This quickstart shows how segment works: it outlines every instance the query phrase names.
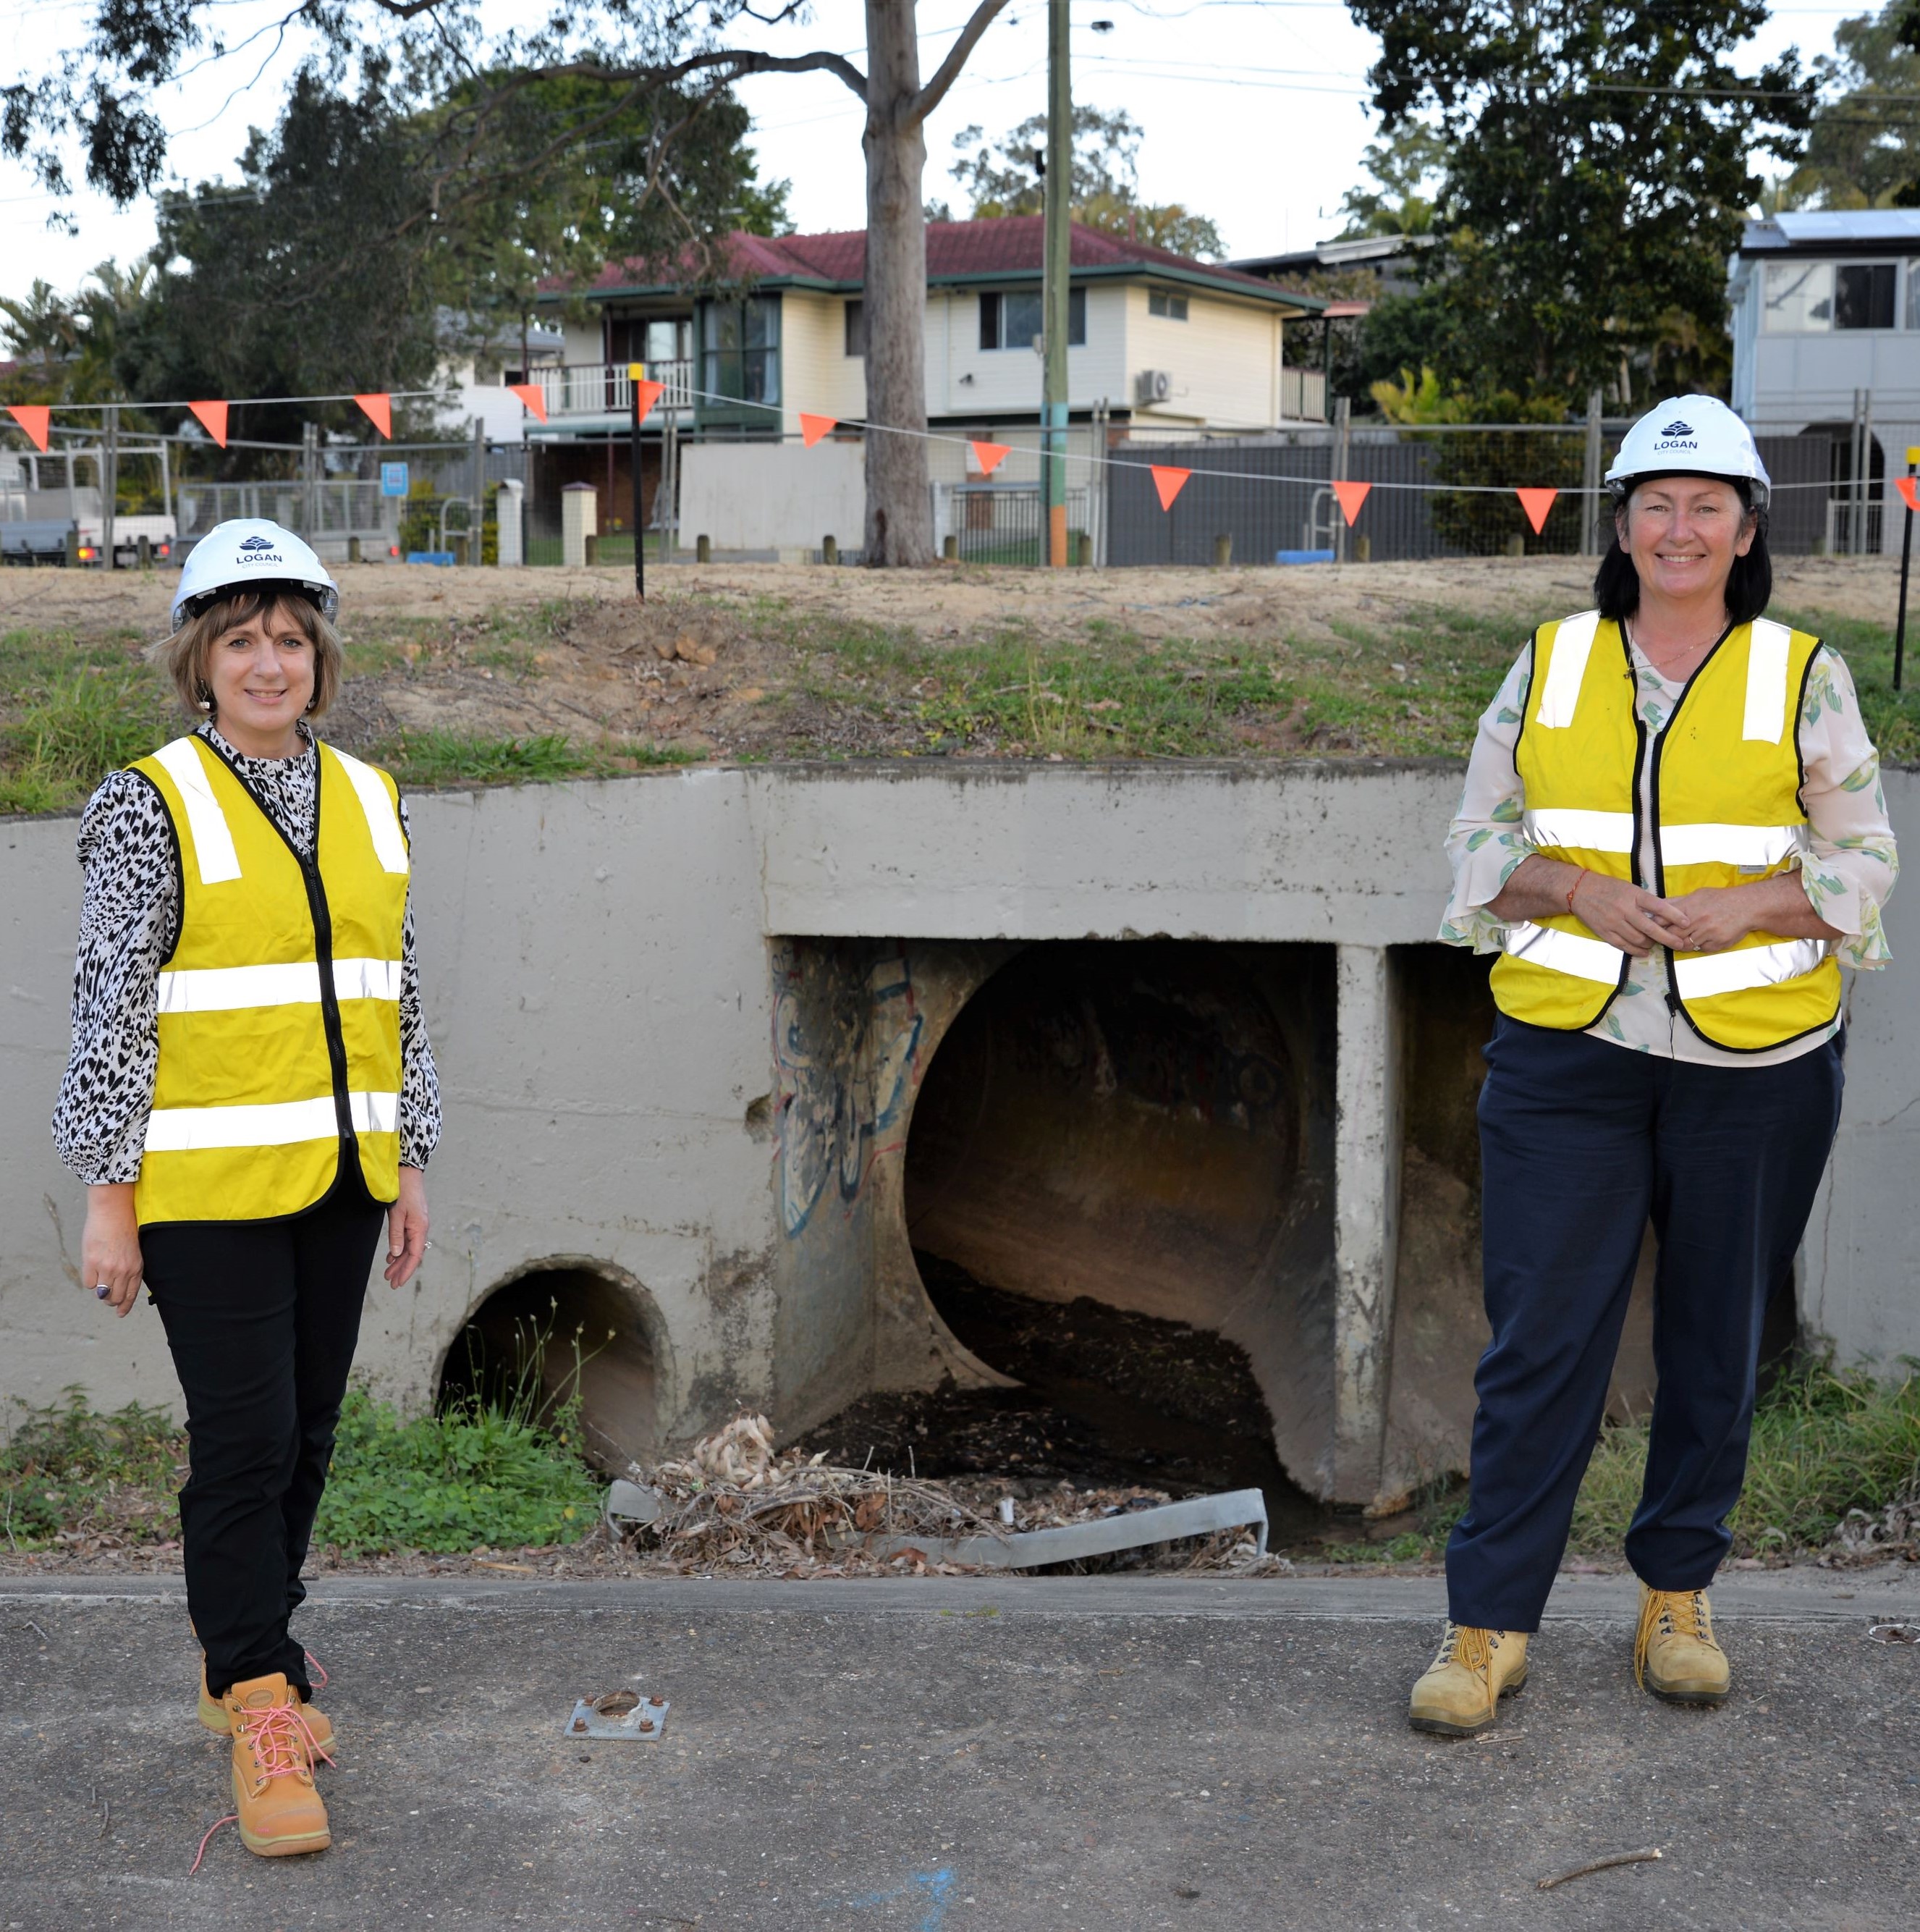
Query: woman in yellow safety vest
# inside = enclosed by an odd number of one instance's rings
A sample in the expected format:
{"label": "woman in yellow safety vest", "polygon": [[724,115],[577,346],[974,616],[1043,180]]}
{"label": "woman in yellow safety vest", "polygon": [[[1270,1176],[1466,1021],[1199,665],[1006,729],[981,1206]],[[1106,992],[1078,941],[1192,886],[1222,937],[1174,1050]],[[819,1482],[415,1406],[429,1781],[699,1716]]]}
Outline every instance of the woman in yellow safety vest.
{"label": "woman in yellow safety vest", "polygon": [[82,1265],[96,1296],[125,1316],[144,1281],[159,1312],[186,1401],[192,1472],[179,1497],[189,1612],[203,1653],[200,1721],[231,1737],[233,1801],[246,1844],[268,1856],[323,1850],[329,1830],[313,1775],[333,1732],[313,1702],[311,1660],[289,1630],[383,1222],[387,1281],[401,1287],[421,1265],[429,1228],[422,1171],[438,1136],[439,1105],[413,954],[408,821],[392,778],[314,736],[341,673],[333,580],[304,542],[268,521],[220,524],[191,551],[175,601],[166,662],[199,728],[106,779],[84,812],[78,845],[86,880],[73,1003],[73,1048],[53,1125],[61,1156],[89,1186]]}
{"label": "woman in yellow safety vest", "polygon": [[1643,1232],[1650,1220],[1658,1244],[1653,1336],[1658,1380],[1643,1492],[1625,1551],[1643,1586],[1634,1666],[1646,1689],[1673,1702],[1718,1705],[1731,1687],[1706,1600],[1744,1479],[1763,1312],[1790,1274],[1838,1122],[1844,1041],[1838,960],[1871,968],[1889,958],[1880,917],[1898,869],[1877,767],[1845,664],[1817,638],[1767,618],[1769,479],[1750,431],[1723,404],[1691,394],[1662,403],[1631,428],[1610,472],[1616,536],[1596,577],[1595,608],[1539,627],[1482,718],[1448,846],[1455,883],[1441,938],[1499,955],[1491,977],[1499,1015],[1481,1099],[1484,1294],[1492,1338],[1478,1369],[1469,1504],[1447,1550],[1449,1618],[1437,1658],[1413,1688],[1409,1717],[1418,1729],[1468,1736],[1493,1722],[1502,1694],[1519,1688],[1601,1417]]}

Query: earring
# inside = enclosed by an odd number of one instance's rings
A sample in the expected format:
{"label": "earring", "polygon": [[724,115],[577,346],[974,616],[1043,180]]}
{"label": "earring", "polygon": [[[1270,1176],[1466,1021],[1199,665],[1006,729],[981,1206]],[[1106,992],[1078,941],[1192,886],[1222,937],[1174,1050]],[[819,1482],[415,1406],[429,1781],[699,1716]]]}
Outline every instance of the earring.
{"label": "earring", "polygon": [[214,708],[212,694],[210,688],[203,683],[196,687],[196,707],[202,712],[211,715]]}

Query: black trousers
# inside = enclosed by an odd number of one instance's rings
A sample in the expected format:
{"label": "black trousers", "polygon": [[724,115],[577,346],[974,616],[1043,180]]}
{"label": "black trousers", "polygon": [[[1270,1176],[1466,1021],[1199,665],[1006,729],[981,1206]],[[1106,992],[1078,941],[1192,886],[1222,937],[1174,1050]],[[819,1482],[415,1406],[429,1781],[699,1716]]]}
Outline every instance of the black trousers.
{"label": "black trousers", "polygon": [[187,1403],[192,1472],[179,1497],[188,1607],[205,1655],[208,1689],[217,1698],[235,1683],[280,1671],[305,1695],[310,1691],[302,1646],[289,1635],[289,1619],[306,1594],[299,1577],[325,1483],[385,1209],[370,1198],[357,1168],[345,1172],[325,1200],[298,1216],[275,1221],[166,1224],[142,1230],[145,1280],[157,1306]]}
{"label": "black trousers", "polygon": [[1483,1280],[1492,1340],[1478,1367],[1469,1505],[1446,1552],[1451,1617],[1463,1625],[1534,1631],[1563,1552],[1577,1494],[1598,1432],[1644,1229],[1651,1218],[1658,1246],[1653,1322],[1658,1386],[1641,1501],[1625,1541],[1634,1571],[1652,1588],[1687,1592],[1706,1587],[1731,1542],[1724,1525],[1744,1484],[1763,1314],[1772,1292],[1788,1278],[1838,1125],[1844,1076],[1839,1038],[1775,1066],[1724,1067],[1679,1061],[1501,1018],[1486,1054],[1490,1070],[1479,1100],[1484,1183]]}

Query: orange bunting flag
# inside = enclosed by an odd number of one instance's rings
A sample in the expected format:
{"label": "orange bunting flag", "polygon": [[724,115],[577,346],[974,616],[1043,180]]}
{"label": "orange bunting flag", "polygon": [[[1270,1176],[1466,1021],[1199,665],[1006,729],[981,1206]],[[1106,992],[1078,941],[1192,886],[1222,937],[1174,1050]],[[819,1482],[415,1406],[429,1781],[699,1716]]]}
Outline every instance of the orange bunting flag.
{"label": "orange bunting flag", "polygon": [[811,448],[836,427],[837,419],[830,416],[803,412],[798,416],[804,446]]}
{"label": "orange bunting flag", "polygon": [[1011,452],[1011,446],[975,440],[969,445],[976,468],[982,476],[990,476]]}
{"label": "orange bunting flag", "polygon": [[1532,528],[1536,535],[1540,534],[1559,493],[1557,488],[1541,487],[1538,488],[1517,488],[1515,491]]}
{"label": "orange bunting flag", "polygon": [[227,445],[229,405],[226,400],[202,400],[188,404],[190,412],[205,428],[215,443],[223,448]]}
{"label": "orange bunting flag", "polygon": [[639,419],[643,422],[664,392],[666,386],[661,382],[636,378],[634,382],[634,393],[637,401]]}
{"label": "orange bunting flag", "polygon": [[391,440],[392,432],[391,395],[388,392],[355,394],[353,399],[365,413],[383,438]]}
{"label": "orange bunting flag", "polygon": [[1911,476],[1895,478],[1897,488],[1910,511],[1920,512],[1920,488],[1916,488],[1916,479]]}
{"label": "orange bunting flag", "polygon": [[544,423],[548,420],[545,391],[540,384],[529,382],[522,382],[508,385],[510,392],[514,394],[540,422]]}
{"label": "orange bunting flag", "polygon": [[1372,486],[1369,482],[1333,481],[1331,486],[1339,502],[1346,524],[1350,528],[1355,522]]}
{"label": "orange bunting flag", "polygon": [[1163,511],[1170,511],[1191,474],[1190,469],[1169,466],[1149,465],[1149,468]]}
{"label": "orange bunting flag", "polygon": [[50,405],[7,405],[7,410],[37,448],[43,453],[48,450],[50,428]]}

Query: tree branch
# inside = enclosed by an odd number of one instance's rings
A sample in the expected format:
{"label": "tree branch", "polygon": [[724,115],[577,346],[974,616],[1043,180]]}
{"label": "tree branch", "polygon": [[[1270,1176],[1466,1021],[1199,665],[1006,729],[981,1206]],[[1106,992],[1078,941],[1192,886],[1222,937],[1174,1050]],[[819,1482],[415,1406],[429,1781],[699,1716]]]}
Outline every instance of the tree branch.
{"label": "tree branch", "polygon": [[1008,3],[1008,0],[981,0],[937,70],[903,111],[901,132],[909,131],[921,124],[943,100],[987,28]]}

